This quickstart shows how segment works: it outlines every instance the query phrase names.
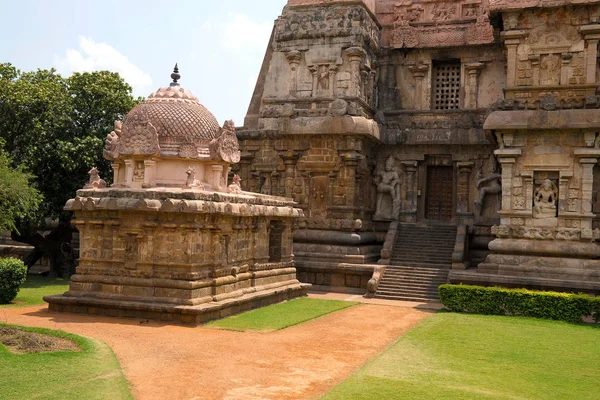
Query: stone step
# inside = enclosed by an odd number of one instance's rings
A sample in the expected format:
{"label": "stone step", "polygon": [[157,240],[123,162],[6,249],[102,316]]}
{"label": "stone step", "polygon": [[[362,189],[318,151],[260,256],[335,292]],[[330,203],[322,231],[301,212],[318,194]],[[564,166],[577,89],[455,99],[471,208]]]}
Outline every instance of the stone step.
{"label": "stone step", "polygon": [[392,295],[375,294],[375,298],[378,298],[390,300],[406,301],[421,302],[439,302],[439,297],[419,296]]}
{"label": "stone step", "polygon": [[437,288],[429,289],[407,288],[400,290],[398,290],[383,288],[377,290],[376,294],[391,295],[406,295],[428,297],[439,297],[438,294]]}
{"label": "stone step", "polygon": [[413,285],[411,284],[420,285],[439,285],[447,282],[447,277],[438,277],[434,278],[422,277],[406,277],[400,278],[388,277],[381,280],[379,285],[401,285],[406,284]]}
{"label": "stone step", "polygon": [[401,259],[393,258],[390,261],[391,265],[400,266],[414,267],[431,268],[445,268],[450,269],[452,265],[450,261],[444,262],[414,262]]}

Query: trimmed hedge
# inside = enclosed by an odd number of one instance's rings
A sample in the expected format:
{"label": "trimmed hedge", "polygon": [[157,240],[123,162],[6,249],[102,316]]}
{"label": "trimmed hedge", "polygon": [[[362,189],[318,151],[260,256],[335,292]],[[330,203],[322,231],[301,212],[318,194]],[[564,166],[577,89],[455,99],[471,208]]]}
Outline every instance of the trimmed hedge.
{"label": "trimmed hedge", "polygon": [[444,284],[438,287],[441,302],[450,310],[456,312],[462,312],[492,315],[507,315],[524,316],[574,322],[583,322],[584,317],[592,317],[597,324],[600,320],[600,298],[587,295],[546,291],[538,291],[523,289],[512,289],[496,287],[486,287],[467,285]]}
{"label": "trimmed hedge", "polygon": [[25,282],[27,274],[27,268],[21,260],[14,258],[0,258],[0,304],[8,304],[17,296],[21,284]]}

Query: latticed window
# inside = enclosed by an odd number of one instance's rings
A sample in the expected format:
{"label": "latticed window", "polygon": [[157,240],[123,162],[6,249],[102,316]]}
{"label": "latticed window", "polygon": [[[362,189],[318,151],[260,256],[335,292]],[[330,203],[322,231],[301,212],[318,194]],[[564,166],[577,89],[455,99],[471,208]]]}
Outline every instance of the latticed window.
{"label": "latticed window", "polygon": [[433,90],[432,89],[433,105],[433,109],[445,110],[450,109],[458,109],[460,102],[460,61],[451,61],[449,62],[440,62],[434,63]]}

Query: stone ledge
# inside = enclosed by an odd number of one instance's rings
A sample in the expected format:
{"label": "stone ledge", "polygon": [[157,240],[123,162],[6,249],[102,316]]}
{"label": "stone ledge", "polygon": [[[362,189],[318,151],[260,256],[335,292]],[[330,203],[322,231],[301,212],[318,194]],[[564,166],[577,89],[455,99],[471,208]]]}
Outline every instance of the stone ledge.
{"label": "stone ledge", "polygon": [[600,281],[567,280],[535,277],[525,277],[478,273],[474,270],[461,271],[451,270],[449,274],[449,282],[454,283],[473,284],[487,286],[499,286],[517,288],[530,288],[546,290],[552,290],[569,291],[591,293],[596,294],[600,293]]}

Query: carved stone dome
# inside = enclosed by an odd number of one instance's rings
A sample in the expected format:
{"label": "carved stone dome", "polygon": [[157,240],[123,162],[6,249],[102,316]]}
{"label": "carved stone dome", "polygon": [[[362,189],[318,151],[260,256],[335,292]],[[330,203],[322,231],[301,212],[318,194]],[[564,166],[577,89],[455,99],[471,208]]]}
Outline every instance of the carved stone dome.
{"label": "carved stone dome", "polygon": [[127,131],[134,130],[139,121],[148,121],[156,130],[161,156],[177,156],[185,158],[194,158],[208,155],[208,143],[216,137],[220,130],[220,126],[213,114],[204,107],[190,91],[179,86],[177,82],[179,74],[175,71],[172,75],[174,80],[170,86],[161,88],[151,95],[144,101],[134,107],[125,117],[122,127],[123,134],[127,135]]}

